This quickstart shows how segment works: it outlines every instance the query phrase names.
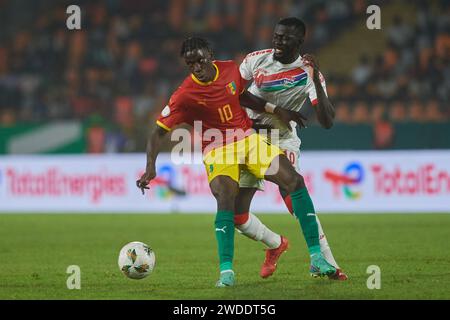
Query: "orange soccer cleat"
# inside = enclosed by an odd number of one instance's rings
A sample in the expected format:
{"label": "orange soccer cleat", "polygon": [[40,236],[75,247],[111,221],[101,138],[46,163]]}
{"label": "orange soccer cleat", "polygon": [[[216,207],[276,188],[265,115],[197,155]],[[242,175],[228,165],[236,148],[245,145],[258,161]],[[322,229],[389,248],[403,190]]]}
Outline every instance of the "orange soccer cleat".
{"label": "orange soccer cleat", "polygon": [[336,269],[336,271],[335,273],[328,276],[329,279],[332,280],[343,281],[348,280],[348,276],[340,269]]}
{"label": "orange soccer cleat", "polygon": [[262,278],[266,278],[272,275],[275,271],[277,267],[277,262],[281,255],[283,253],[288,250],[289,244],[288,239],[282,236],[281,237],[281,243],[279,247],[274,249],[266,249],[266,255],[265,260],[261,268],[260,275]]}

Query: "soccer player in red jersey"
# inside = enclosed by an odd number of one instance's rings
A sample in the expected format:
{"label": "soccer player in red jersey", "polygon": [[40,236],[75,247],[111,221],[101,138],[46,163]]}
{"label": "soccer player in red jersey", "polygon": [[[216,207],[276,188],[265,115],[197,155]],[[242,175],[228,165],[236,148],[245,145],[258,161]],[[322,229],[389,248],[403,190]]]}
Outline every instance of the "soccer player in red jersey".
{"label": "soccer player in red jersey", "polygon": [[[287,124],[292,120],[303,126],[300,114],[279,108],[275,109],[263,99],[252,96],[245,89],[245,80],[241,77],[238,66],[232,61],[213,61],[212,52],[207,41],[200,38],[188,38],[183,42],[181,54],[191,73],[173,94],[157,121],[157,127],[150,135],[147,146],[147,160],[146,171],[137,182],[137,187],[143,191],[156,175],[155,163],[163,137],[178,124],[185,123],[192,124],[196,121],[202,121],[202,137],[203,160],[207,173],[211,191],[217,202],[217,212],[215,220],[216,239],[218,244],[220,277],[215,286],[222,287],[234,285],[235,279],[232,265],[234,253],[234,225],[235,203],[239,190],[239,174],[242,166],[258,178],[263,178],[276,184],[290,193],[295,214],[302,217],[300,224],[310,252],[311,262],[323,275],[334,273],[336,269],[326,261],[320,251],[318,229],[314,208],[302,176],[296,172],[281,149],[252,130],[252,122],[240,104],[244,104],[259,112],[275,113]],[[205,138],[208,131],[214,131],[213,139]],[[232,139],[227,138],[232,132]],[[217,132],[223,134],[218,137]]]}

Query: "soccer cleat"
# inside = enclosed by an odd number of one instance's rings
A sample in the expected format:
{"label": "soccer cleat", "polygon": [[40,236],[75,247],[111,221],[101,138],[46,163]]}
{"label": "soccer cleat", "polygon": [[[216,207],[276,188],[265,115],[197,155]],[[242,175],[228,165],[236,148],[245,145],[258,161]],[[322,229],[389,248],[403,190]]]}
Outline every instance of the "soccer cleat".
{"label": "soccer cleat", "polygon": [[217,287],[228,287],[233,286],[235,282],[234,273],[232,270],[225,270],[220,273],[220,279],[217,281],[216,286]]}
{"label": "soccer cleat", "polygon": [[260,275],[262,278],[266,278],[272,275],[275,271],[277,267],[277,262],[281,255],[283,253],[288,250],[289,244],[288,239],[282,236],[281,237],[281,243],[279,247],[274,249],[266,249],[266,255],[265,260],[261,268]]}
{"label": "soccer cleat", "polygon": [[348,280],[348,277],[341,269],[337,268],[335,273],[327,276],[331,280],[343,281]]}
{"label": "soccer cleat", "polygon": [[311,258],[310,273],[312,277],[321,277],[326,275],[327,276],[335,274],[337,271],[335,267],[328,263],[321,253],[317,253],[311,256]]}

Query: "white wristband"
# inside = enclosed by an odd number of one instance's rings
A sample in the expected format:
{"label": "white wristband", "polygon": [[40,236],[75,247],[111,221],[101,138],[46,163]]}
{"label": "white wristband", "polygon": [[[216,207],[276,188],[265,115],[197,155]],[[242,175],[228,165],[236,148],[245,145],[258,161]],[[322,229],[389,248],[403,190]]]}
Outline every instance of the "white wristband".
{"label": "white wristband", "polygon": [[274,113],[274,111],[277,106],[269,102],[267,102],[265,106],[265,111],[268,113]]}

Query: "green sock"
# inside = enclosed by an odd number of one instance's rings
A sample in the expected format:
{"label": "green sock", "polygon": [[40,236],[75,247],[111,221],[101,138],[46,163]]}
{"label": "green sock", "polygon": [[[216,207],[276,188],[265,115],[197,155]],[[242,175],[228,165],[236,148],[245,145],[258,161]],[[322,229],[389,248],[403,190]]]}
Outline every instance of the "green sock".
{"label": "green sock", "polygon": [[215,232],[218,245],[219,258],[220,266],[220,271],[228,270],[232,269],[232,264],[234,253],[234,211],[224,211],[218,211],[216,216],[215,223]]}
{"label": "green sock", "polygon": [[319,233],[318,226],[316,218],[314,206],[308,192],[306,187],[298,189],[290,194],[294,211],[294,213],[297,217],[300,223],[308,248],[310,255],[320,252]]}

